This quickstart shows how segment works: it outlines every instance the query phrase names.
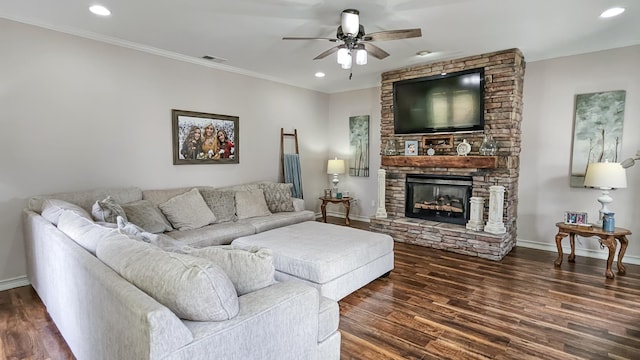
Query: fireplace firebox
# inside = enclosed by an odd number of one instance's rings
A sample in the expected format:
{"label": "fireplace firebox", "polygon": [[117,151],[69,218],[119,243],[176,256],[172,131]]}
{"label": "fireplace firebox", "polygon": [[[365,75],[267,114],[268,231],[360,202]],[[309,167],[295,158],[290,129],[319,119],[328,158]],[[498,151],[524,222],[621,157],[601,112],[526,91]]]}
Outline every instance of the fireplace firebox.
{"label": "fireplace firebox", "polygon": [[465,224],[469,219],[469,202],[472,192],[472,177],[463,176],[427,175],[421,174],[407,174],[405,192],[406,196],[405,205],[405,216],[415,218],[419,218],[427,220],[457,224]]}

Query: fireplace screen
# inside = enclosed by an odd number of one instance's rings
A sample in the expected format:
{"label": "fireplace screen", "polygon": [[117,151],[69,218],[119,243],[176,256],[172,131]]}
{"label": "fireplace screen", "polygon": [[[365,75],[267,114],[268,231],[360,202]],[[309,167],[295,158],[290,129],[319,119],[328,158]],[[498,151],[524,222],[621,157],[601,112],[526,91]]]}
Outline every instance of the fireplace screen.
{"label": "fireplace screen", "polygon": [[469,199],[471,195],[472,187],[472,178],[463,176],[444,176],[422,175],[407,175],[406,182],[406,189],[405,216],[410,217],[441,222],[445,222],[457,224],[465,224],[469,218]]}

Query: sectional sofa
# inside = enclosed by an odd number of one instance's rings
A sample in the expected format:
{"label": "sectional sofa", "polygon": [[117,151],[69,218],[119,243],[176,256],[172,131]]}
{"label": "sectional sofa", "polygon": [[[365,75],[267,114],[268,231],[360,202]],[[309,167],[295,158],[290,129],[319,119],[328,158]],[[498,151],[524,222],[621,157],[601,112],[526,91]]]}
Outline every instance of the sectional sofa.
{"label": "sectional sofa", "polygon": [[[287,198],[282,184],[261,182],[220,189],[204,187],[142,191],[138,188],[107,189],[55,194],[33,197],[23,215],[28,277],[76,358],[85,359],[339,359],[340,353],[339,312],[337,302],[324,297],[313,287],[298,281],[275,281],[269,250],[224,248],[224,257],[236,250],[246,252],[241,255],[264,265],[257,276],[232,277],[219,263],[183,249],[205,249],[214,245],[229,244],[233,239],[311,220],[315,213],[303,209],[301,200]],[[122,214],[137,230],[129,232],[113,223],[114,218],[124,221]],[[165,251],[160,244],[181,245],[181,252]],[[255,201],[257,194],[264,197],[269,211]],[[249,281],[250,289],[238,287],[241,281]],[[181,216],[193,210],[199,214],[190,218]],[[196,192],[201,197],[197,204],[185,198],[194,199]],[[210,211],[203,211],[201,199]],[[255,278],[267,279],[257,285]],[[119,205],[114,211],[109,204]]]}

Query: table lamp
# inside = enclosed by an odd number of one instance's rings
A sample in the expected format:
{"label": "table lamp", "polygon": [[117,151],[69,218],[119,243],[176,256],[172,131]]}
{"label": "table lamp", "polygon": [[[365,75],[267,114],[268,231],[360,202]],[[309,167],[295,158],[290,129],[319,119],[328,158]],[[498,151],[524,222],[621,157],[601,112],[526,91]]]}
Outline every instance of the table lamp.
{"label": "table lamp", "polygon": [[339,180],[337,175],[345,173],[345,165],[344,160],[340,160],[336,158],[328,161],[327,170],[327,174],[333,174],[333,180],[332,178],[333,188],[334,192],[337,193],[337,187]]}
{"label": "table lamp", "polygon": [[620,163],[599,162],[588,164],[587,170],[585,175],[584,186],[589,187],[598,188],[602,191],[602,195],[597,200],[602,205],[599,211],[599,223],[601,223],[604,213],[609,213],[608,204],[612,202],[613,199],[609,195],[609,190],[617,188],[627,188],[626,174],[625,170]]}

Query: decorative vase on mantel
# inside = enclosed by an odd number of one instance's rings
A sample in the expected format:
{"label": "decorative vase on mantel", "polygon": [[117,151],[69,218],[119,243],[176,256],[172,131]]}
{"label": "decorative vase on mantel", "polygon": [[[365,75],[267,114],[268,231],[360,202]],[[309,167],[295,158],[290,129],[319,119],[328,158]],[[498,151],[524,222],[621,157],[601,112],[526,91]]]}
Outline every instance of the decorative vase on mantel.
{"label": "decorative vase on mantel", "polygon": [[493,156],[496,154],[497,150],[497,145],[495,141],[490,134],[485,134],[484,138],[480,147],[479,150],[480,155],[487,156]]}

